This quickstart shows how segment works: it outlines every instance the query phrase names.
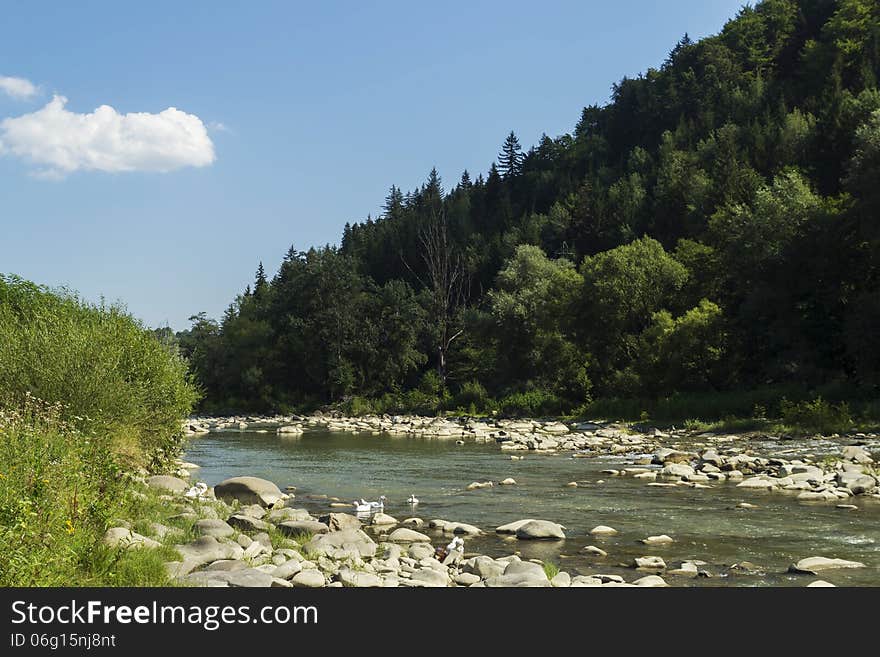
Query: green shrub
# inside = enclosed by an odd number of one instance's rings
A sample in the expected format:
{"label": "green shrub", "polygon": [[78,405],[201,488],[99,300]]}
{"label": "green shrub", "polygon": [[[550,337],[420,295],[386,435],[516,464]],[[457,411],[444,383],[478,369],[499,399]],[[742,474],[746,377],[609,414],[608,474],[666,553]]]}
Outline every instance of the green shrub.
{"label": "green shrub", "polygon": [[482,384],[475,380],[464,382],[455,398],[455,403],[456,407],[461,409],[468,408],[473,408],[475,412],[479,410],[487,410],[490,400],[487,390]]}
{"label": "green shrub", "polygon": [[500,410],[505,414],[514,416],[531,417],[554,415],[560,415],[568,410],[562,400],[554,394],[544,390],[533,390],[529,391],[513,393],[502,399],[499,403]]}
{"label": "green shrub", "polygon": [[181,421],[190,411],[199,395],[187,372],[186,363],[176,352],[118,306],[92,305],[65,291],[55,292],[16,277],[0,275],[0,378],[0,404],[15,406],[28,394],[51,403],[60,403],[60,418],[89,436],[106,436],[112,441],[111,450],[128,463],[161,463],[178,451],[181,438]]}
{"label": "green shrub", "polygon": [[363,397],[355,396],[346,401],[340,406],[340,410],[347,415],[352,416],[360,416],[373,414],[376,412],[376,408],[371,400]]}
{"label": "green shrub", "polygon": [[826,434],[838,433],[846,431],[851,427],[853,423],[848,404],[844,402],[834,405],[827,402],[821,396],[816,399],[797,403],[791,402],[786,399],[781,400],[780,407],[784,424],[793,429],[803,431],[811,431]]}

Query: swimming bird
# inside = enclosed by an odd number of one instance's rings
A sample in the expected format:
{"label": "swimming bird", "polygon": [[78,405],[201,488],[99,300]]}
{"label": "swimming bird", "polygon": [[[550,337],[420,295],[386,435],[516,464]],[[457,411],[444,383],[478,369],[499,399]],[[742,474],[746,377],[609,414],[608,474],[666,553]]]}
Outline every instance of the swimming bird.
{"label": "swimming bird", "polygon": [[419,504],[419,502],[418,498],[416,498],[414,494],[411,494],[407,501],[410,505],[415,505]]}
{"label": "swimming bird", "polygon": [[384,504],[387,498],[384,495],[380,496],[378,501],[369,502],[363,499],[357,500],[353,503],[356,513],[360,514],[363,513],[368,513],[370,514],[380,512],[384,510]]}
{"label": "swimming bird", "polygon": [[208,490],[208,486],[203,482],[198,482],[186,491],[184,495],[188,498],[201,498],[206,494]]}

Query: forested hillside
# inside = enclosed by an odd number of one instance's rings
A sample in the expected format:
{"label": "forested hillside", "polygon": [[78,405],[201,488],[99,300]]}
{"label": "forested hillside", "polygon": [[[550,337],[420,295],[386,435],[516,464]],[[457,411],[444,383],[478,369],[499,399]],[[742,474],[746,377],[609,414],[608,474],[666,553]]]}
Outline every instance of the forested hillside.
{"label": "forested hillside", "polygon": [[660,67],[614,85],[610,104],[583,108],[572,134],[544,138],[526,151],[511,131],[486,175],[464,173],[452,184],[433,170],[419,190],[390,189],[381,217],[347,225],[339,246],[293,245],[274,277],[265,275],[262,262],[252,285],[236,297],[219,323],[201,315],[177,338],[207,393],[207,409],[262,410],[347,402],[351,410],[433,410],[455,408],[532,413],[570,412],[600,398],[653,400],[683,394],[773,389],[846,390],[848,395],[876,398],[880,375],[880,6],[875,0],[768,0],[744,9],[716,35],[694,43],[685,35]]}

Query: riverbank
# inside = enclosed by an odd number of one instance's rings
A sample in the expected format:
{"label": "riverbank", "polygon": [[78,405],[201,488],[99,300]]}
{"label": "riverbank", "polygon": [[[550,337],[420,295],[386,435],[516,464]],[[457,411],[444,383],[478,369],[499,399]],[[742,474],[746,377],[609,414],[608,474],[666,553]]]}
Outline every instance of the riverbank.
{"label": "riverbank", "polygon": [[[698,559],[677,558],[669,548],[679,537],[661,533],[643,537],[644,553],[618,550],[610,538],[618,531],[584,519],[578,526],[558,524],[553,517],[532,519],[536,523],[511,523],[487,528],[441,518],[377,516],[363,523],[354,516],[351,502],[326,495],[297,496],[295,491],[283,493],[267,481],[261,484],[278,497],[268,506],[255,507],[251,497],[240,499],[221,492],[219,500],[185,500],[179,493],[164,492],[177,511],[197,532],[221,531],[220,548],[205,534],[178,549],[188,556],[167,566],[175,582],[186,585],[307,585],[338,586],[503,586],[692,585],[695,577],[741,575],[755,565],[737,561],[721,568]],[[606,468],[603,476],[625,478],[650,490],[686,488],[708,497],[733,487],[747,498],[769,494],[797,500],[804,506],[796,511],[808,523],[811,509],[832,507],[842,514],[865,505],[880,504],[874,458],[880,447],[877,435],[867,434],[797,443],[796,449],[777,448],[765,454],[753,436],[635,430],[617,425],[531,421],[485,421],[406,417],[364,418],[280,416],[272,418],[252,416],[192,420],[189,426],[200,431],[275,433],[280,441],[297,440],[314,432],[353,433],[368,441],[373,434],[390,435],[383,428],[395,428],[399,437],[445,440],[454,451],[456,441],[496,443],[506,459],[566,456],[573,458],[619,458],[627,467]],[[528,558],[533,543],[565,543],[595,561],[594,567],[571,569],[556,561]],[[804,554],[791,561],[795,571],[860,567],[851,560],[836,561],[836,554]],[[467,548],[458,563],[443,564],[431,556],[457,535],[465,536]],[[483,495],[480,489],[519,484],[501,480],[458,482],[464,495]],[[219,557],[216,561],[191,567],[186,558]],[[493,555],[472,551],[471,546],[494,544]],[[764,503],[757,499],[740,504],[744,514]],[[250,547],[256,539],[264,548]],[[823,559],[799,563],[815,556]],[[578,481],[566,484],[576,490]]]}

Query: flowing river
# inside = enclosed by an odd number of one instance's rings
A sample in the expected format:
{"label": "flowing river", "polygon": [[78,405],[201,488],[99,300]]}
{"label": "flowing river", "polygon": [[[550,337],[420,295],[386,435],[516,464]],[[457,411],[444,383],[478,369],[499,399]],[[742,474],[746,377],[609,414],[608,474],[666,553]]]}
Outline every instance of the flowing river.
{"label": "flowing river", "polygon": [[[485,536],[466,538],[466,553],[479,553],[497,557],[517,552],[523,557],[553,562],[572,575],[602,573],[634,578],[634,571],[625,566],[638,556],[659,555],[669,564],[699,559],[708,578],[665,577],[672,585],[803,586],[819,577],[786,573],[790,564],[804,557],[821,556],[864,562],[867,568],[823,571],[820,578],[840,586],[880,586],[880,499],[850,498],[857,510],[838,509],[835,503],[799,503],[793,495],[735,488],[736,484],[712,482],[712,489],[649,487],[643,480],[601,474],[604,469],[631,466],[636,454],[590,458],[572,458],[570,454],[541,455],[524,453],[524,460],[513,460],[495,444],[469,441],[460,446],[449,440],[357,435],[337,432],[313,431],[293,437],[251,432],[212,433],[191,439],[186,458],[202,466],[195,476],[211,486],[229,477],[248,475],[269,479],[281,487],[296,486],[295,505],[318,515],[334,510],[322,496],[333,496],[347,502],[361,497],[372,500],[387,495],[386,512],[400,520],[414,516],[429,520],[437,518],[474,524],[487,532]],[[522,541],[494,534],[495,526],[524,518],[547,519],[566,526],[566,541]],[[672,536],[674,544],[646,547],[638,539],[661,534]],[[590,529],[598,525],[609,525],[620,532],[612,537],[590,536]],[[609,554],[599,559],[585,555],[581,548],[593,544]],[[493,488],[464,491],[469,482],[496,481]],[[426,530],[436,546],[449,541],[448,537]],[[789,442],[761,446],[768,451],[796,446]],[[501,487],[496,483],[511,476],[518,484]],[[405,502],[412,493],[421,501],[415,508]],[[810,443],[812,453],[821,453],[821,443]],[[738,508],[741,502],[753,503],[757,508]],[[747,561],[751,566],[730,568]]]}

